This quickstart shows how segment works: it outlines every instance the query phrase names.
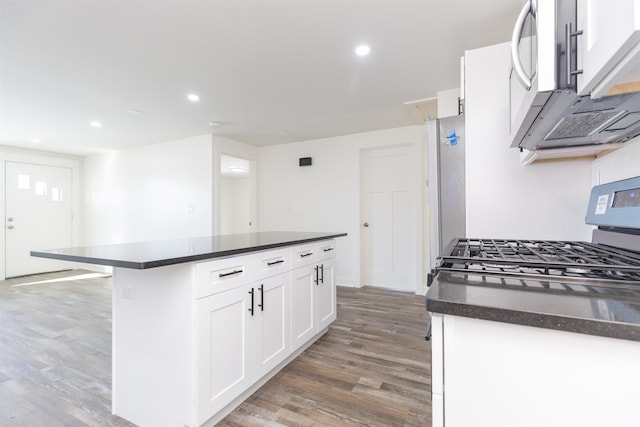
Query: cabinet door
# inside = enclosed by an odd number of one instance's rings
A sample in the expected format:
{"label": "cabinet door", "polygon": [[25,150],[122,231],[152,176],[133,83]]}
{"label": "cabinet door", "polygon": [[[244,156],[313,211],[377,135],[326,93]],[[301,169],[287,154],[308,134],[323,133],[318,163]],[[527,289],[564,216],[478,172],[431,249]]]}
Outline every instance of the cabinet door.
{"label": "cabinet door", "polygon": [[285,273],[254,283],[255,295],[255,326],[254,330],[255,366],[255,377],[258,379],[282,362],[290,353],[290,324],[289,320],[290,278],[289,273]]}
{"label": "cabinet door", "polygon": [[323,261],[320,265],[319,279],[316,287],[316,291],[317,327],[318,331],[323,329],[333,322],[336,318],[336,290],[334,278],[334,261],[330,259]]}
{"label": "cabinet door", "polygon": [[315,265],[310,265],[305,267],[294,269],[291,273],[291,345],[292,351],[294,351],[315,335],[315,307],[314,298],[316,273],[314,269]]}
{"label": "cabinet door", "polygon": [[197,420],[200,425],[230,402],[253,383],[253,320],[250,311],[252,285],[247,285],[201,299],[196,302],[197,318],[196,326],[197,332]]}
{"label": "cabinet door", "polygon": [[577,5],[578,29],[583,30],[583,35],[578,37],[578,67],[584,72],[578,76],[578,93],[587,95],[591,92],[593,96],[601,97],[614,85],[621,83],[628,83],[626,75],[633,74],[632,70],[640,65],[640,0],[578,0]]}

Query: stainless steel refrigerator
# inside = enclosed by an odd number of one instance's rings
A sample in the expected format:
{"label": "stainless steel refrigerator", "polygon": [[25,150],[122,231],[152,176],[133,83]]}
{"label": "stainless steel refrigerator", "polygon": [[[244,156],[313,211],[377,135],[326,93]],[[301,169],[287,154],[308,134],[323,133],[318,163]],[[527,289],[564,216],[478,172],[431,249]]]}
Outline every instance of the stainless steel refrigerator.
{"label": "stainless steel refrigerator", "polygon": [[459,115],[440,119],[428,120],[426,124],[427,131],[428,159],[429,224],[430,236],[430,269],[435,268],[436,260],[442,250],[454,237],[466,237],[465,188],[465,146],[464,115]]}

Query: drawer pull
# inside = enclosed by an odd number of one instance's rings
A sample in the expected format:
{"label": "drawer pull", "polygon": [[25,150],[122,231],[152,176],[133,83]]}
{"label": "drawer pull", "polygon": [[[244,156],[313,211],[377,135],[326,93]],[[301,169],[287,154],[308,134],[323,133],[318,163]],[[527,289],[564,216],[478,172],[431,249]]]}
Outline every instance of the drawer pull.
{"label": "drawer pull", "polygon": [[238,274],[243,272],[242,268],[241,270],[236,270],[226,273],[219,273],[219,278],[221,278],[233,275]]}
{"label": "drawer pull", "polygon": [[301,259],[302,258],[310,256],[314,253],[310,252],[307,252],[309,253],[300,254]]}
{"label": "drawer pull", "polygon": [[335,249],[332,247],[328,248],[323,249],[324,253],[325,252],[333,251]]}
{"label": "drawer pull", "polygon": [[271,266],[276,265],[282,263],[284,263],[284,260],[276,260],[278,261],[267,262],[267,266]]}

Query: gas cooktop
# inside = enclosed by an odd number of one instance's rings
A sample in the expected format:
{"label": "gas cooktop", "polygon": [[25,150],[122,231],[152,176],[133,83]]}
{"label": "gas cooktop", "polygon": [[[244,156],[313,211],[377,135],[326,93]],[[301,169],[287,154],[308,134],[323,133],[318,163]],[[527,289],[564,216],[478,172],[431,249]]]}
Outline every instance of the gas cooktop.
{"label": "gas cooktop", "polygon": [[504,239],[485,239],[462,238],[453,240],[443,252],[436,271],[448,271],[516,276],[524,275],[528,276],[594,279],[601,281],[640,281],[640,253],[602,244],[572,241],[528,240]]}

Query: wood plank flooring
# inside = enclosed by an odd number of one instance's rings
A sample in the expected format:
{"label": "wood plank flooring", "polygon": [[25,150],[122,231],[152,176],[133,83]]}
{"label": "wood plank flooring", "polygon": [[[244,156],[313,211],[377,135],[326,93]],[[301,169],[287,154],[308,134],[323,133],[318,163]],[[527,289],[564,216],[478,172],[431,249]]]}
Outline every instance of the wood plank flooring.
{"label": "wood plank flooring", "polygon": [[[326,334],[218,424],[224,426],[421,426],[431,425],[430,378],[430,346],[424,339],[427,320],[423,297],[414,295],[372,288],[338,288],[338,318]],[[111,278],[88,278],[20,285],[64,277],[68,272],[0,281],[0,425],[4,427],[25,426],[132,426],[127,421],[111,414]],[[70,274],[81,275],[90,272],[77,270]]]}

